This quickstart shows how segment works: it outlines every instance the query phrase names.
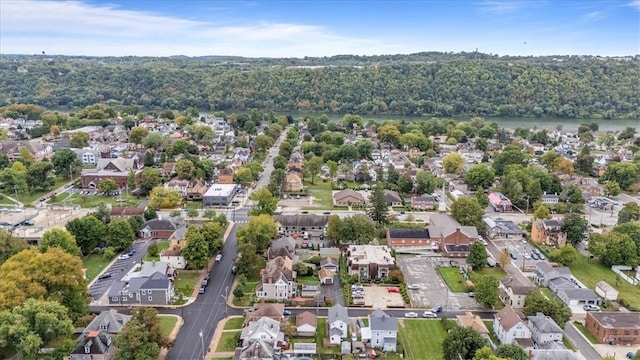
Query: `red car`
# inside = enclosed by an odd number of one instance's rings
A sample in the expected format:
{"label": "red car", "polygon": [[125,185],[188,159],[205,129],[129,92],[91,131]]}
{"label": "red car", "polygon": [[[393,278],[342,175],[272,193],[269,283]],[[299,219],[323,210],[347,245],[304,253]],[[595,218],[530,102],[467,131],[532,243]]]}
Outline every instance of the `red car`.
{"label": "red car", "polygon": [[388,289],[388,293],[399,293],[400,291],[398,287],[389,287]]}

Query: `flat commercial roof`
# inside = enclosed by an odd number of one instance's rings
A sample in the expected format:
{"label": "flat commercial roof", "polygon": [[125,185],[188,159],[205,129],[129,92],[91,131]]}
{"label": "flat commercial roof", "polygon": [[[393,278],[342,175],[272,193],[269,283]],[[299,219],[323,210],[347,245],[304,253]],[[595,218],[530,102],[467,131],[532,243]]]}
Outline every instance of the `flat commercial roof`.
{"label": "flat commercial roof", "polygon": [[211,186],[206,192],[203,197],[226,197],[228,196],[236,189],[237,185],[235,184],[221,184],[215,183],[211,185]]}

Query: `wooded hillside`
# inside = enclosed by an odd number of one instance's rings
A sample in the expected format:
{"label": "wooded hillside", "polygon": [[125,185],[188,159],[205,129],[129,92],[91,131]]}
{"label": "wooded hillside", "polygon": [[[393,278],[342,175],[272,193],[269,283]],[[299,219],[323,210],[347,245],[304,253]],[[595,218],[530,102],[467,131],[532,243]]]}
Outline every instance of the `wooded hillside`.
{"label": "wooded hillside", "polygon": [[204,111],[260,109],[282,111],[317,111],[339,113],[454,116],[459,115],[504,116],[534,116],[580,118],[640,118],[640,62],[636,60],[623,61],[607,59],[569,57],[557,58],[504,58],[483,54],[423,54],[369,57],[339,56],[328,58],[288,59],[255,59],[228,57],[184,58],[98,58],[74,57],[3,56],[0,60],[0,106],[16,103],[35,103],[47,108],[72,109],[103,102],[115,107],[122,105],[139,105],[149,109],[183,109],[194,107]]}

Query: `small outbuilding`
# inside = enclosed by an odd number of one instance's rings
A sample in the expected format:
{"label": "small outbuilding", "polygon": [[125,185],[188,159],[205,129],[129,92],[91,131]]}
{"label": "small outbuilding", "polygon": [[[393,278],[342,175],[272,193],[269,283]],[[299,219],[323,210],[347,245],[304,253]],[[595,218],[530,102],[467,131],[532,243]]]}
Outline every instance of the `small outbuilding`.
{"label": "small outbuilding", "polygon": [[613,287],[604,281],[599,281],[596,285],[595,290],[598,295],[608,300],[612,300],[613,301],[617,300],[619,292]]}

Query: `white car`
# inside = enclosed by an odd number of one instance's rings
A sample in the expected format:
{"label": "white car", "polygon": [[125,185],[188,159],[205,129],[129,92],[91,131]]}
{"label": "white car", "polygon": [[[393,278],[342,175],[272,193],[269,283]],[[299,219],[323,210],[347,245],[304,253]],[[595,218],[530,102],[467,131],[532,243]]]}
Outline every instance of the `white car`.
{"label": "white car", "polygon": [[585,311],[599,311],[600,309],[600,307],[596,305],[588,304],[587,304],[583,307]]}
{"label": "white car", "polygon": [[218,254],[215,259],[216,262],[220,262],[222,258],[222,254]]}
{"label": "white car", "polygon": [[530,260],[531,258],[531,257],[528,253],[524,253],[524,257],[526,260]]}
{"label": "white car", "polygon": [[420,288],[418,284],[409,284],[408,286],[407,284],[407,289],[412,290],[419,290]]}
{"label": "white car", "polygon": [[404,314],[404,317],[409,318],[417,318],[419,317],[418,313],[414,312],[408,312]]}
{"label": "white car", "polygon": [[126,260],[130,258],[131,257],[127,254],[123,254],[119,256],[118,255],[118,260]]}
{"label": "white car", "polygon": [[425,318],[437,318],[437,314],[431,311],[425,311],[422,313],[422,317]]}

